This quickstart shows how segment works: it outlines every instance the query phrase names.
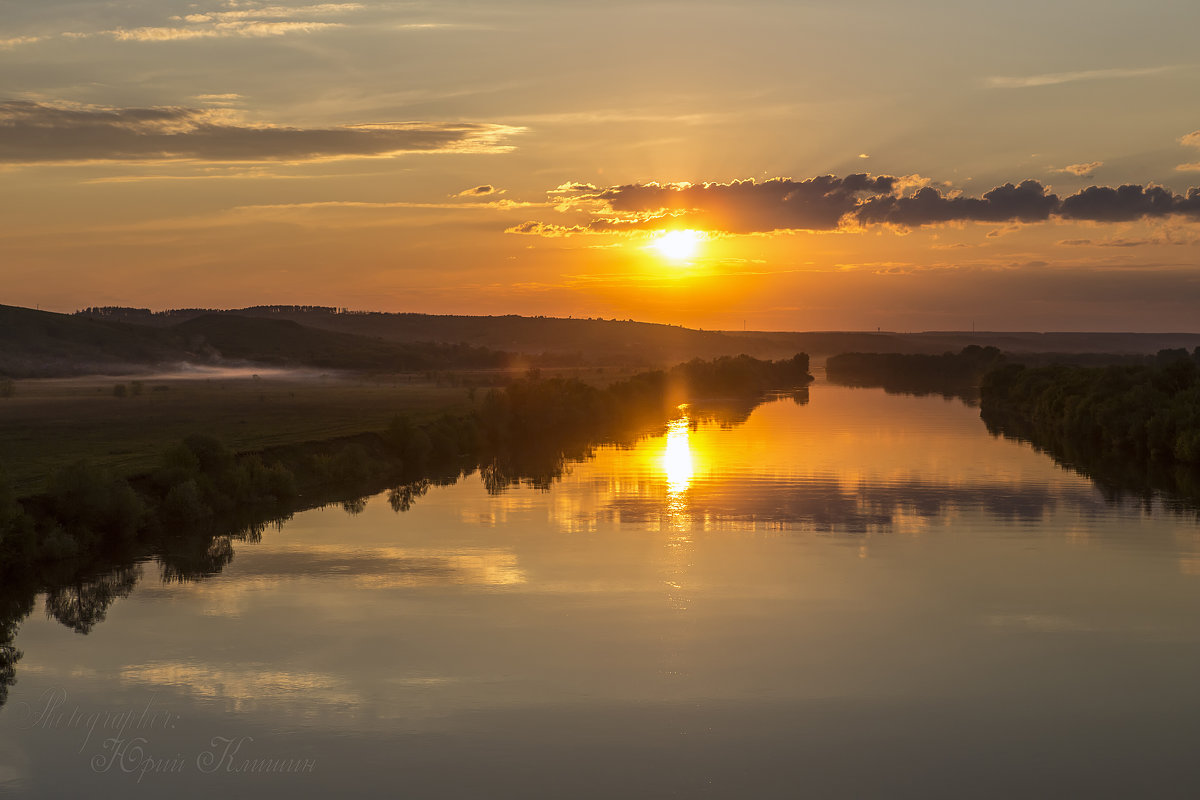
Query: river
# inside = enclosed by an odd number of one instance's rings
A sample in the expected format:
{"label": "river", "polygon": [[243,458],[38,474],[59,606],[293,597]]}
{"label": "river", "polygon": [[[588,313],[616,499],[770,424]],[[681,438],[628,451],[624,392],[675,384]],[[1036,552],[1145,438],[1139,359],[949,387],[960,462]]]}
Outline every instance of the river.
{"label": "river", "polygon": [[305,511],[254,541],[226,542],[234,558],[208,578],[180,580],[151,559],[111,577],[106,609],[83,636],[44,612],[44,596],[19,629],[17,679],[0,714],[0,794],[36,797],[277,797],[380,796],[408,798],[857,797],[1191,797],[1200,772],[1200,528],[1194,515],[1151,503],[1108,501],[1090,482],[1019,442],[990,436],[975,409],[960,401],[818,384],[805,404],[785,397],[762,404],[741,425],[681,417],[666,431],[625,448],[601,447],[547,489],[523,485],[490,494],[478,473],[429,490],[401,514],[385,493],[358,504]]}

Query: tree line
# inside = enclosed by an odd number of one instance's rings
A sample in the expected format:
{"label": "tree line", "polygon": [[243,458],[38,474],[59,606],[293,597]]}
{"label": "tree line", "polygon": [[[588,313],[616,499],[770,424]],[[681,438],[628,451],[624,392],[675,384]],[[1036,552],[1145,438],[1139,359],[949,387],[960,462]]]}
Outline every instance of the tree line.
{"label": "tree line", "polygon": [[981,389],[981,405],[985,418],[1019,417],[1040,436],[1062,440],[1074,449],[1110,456],[1162,463],[1200,464],[1200,347],[1189,353],[1186,349],[1161,350],[1148,365],[1116,365],[1100,368],[1060,366],[1032,367],[1008,364],[985,375]]}

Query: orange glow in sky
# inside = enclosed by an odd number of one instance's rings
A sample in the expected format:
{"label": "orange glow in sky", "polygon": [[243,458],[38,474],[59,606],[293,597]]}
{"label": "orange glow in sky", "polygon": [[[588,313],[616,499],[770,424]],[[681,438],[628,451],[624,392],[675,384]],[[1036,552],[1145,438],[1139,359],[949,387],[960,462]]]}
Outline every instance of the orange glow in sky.
{"label": "orange glow in sky", "polygon": [[[67,312],[89,306],[240,308],[253,305],[308,304],[393,312],[623,318],[726,330],[1192,330],[1200,296],[1200,169],[1200,119],[1193,105],[1197,69],[1187,59],[1200,18],[1200,4],[1157,0],[1088,3],[1088,37],[1079,37],[1077,15],[1006,3],[1003,11],[919,0],[902,4],[781,3],[767,0],[681,4],[641,5],[636,26],[604,4],[556,4],[519,0],[452,3],[167,1],[112,4],[42,0],[7,4],[0,57],[0,284],[3,303]],[[720,42],[721,58],[695,42]]]}

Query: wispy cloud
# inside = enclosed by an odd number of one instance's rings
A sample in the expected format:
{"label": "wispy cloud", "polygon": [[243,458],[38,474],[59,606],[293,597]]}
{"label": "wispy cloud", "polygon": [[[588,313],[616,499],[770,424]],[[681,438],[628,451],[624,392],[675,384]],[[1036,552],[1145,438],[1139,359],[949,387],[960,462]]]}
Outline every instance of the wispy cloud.
{"label": "wispy cloud", "polygon": [[361,10],[365,7],[360,3],[327,3],[304,6],[268,6],[195,13],[182,16],[174,16],[170,19],[194,23],[273,19],[290,19],[298,17],[326,16]]}
{"label": "wispy cloud", "polygon": [[223,38],[267,38],[299,33],[311,33],[344,27],[345,23],[338,21],[317,21],[321,19],[346,15],[362,10],[365,6],[359,3],[326,3],[306,6],[287,6],[279,5],[239,7],[212,11],[200,11],[168,18],[174,25],[155,25],[130,28],[119,28],[94,32],[66,32],[60,35],[65,38],[80,39],[102,36],[125,42],[155,42]]}
{"label": "wispy cloud", "polygon": [[231,109],[174,107],[116,108],[61,104],[55,105],[16,100],[0,102],[0,163],[23,164],[102,161],[193,161],[219,163],[256,162],[298,162],[353,158],[389,157],[407,153],[494,153],[512,150],[507,140],[524,129],[499,124],[463,122],[417,122],[371,123],[328,128],[294,128],[242,122]]}
{"label": "wispy cloud", "polygon": [[1094,171],[1103,165],[1103,161],[1092,161],[1083,163],[1073,164],[1053,170],[1055,172],[1074,175],[1080,177],[1087,177],[1092,175]]}
{"label": "wispy cloud", "polygon": [[37,42],[42,41],[43,37],[35,36],[19,36],[0,39],[0,49],[9,49],[26,44],[31,44]]}
{"label": "wispy cloud", "polygon": [[303,21],[236,21],[232,22],[217,22],[210,25],[187,27],[145,27],[133,29],[119,29],[101,32],[119,41],[155,42],[233,37],[246,38],[265,38],[297,33],[310,33],[334,28],[343,27],[342,23]]}
{"label": "wispy cloud", "polygon": [[528,202],[501,199],[482,203],[445,203],[402,201],[379,202],[375,201],[317,201],[301,203],[267,204],[236,206],[232,211],[241,212],[268,211],[301,211],[331,209],[372,209],[377,210],[400,209],[444,209],[474,211],[489,209],[494,210],[507,210],[538,207],[543,208],[549,207],[553,204],[542,202]]}
{"label": "wispy cloud", "polygon": [[1175,65],[1143,68],[1117,68],[1050,73],[1028,76],[1000,76],[988,78],[986,82],[990,88],[1025,88],[1046,86],[1083,81],[1144,77],[1180,69]]}
{"label": "wispy cloud", "polygon": [[504,190],[499,190],[494,186],[489,184],[485,184],[463,190],[453,195],[454,198],[475,198],[488,196],[503,193]]}
{"label": "wispy cloud", "polygon": [[[55,38],[72,39],[110,38],[122,42],[163,42],[231,38],[271,38],[297,34],[308,34],[348,27],[349,23],[341,19],[368,9],[363,3],[325,3],[299,6],[238,4],[230,3],[230,8],[169,16],[163,24],[92,31],[67,31],[47,36],[22,36],[0,39],[0,50]],[[404,22],[387,25],[390,30],[422,30],[463,26],[454,24],[425,21],[421,22]]]}
{"label": "wispy cloud", "polygon": [[[1197,130],[1183,136],[1179,139],[1180,144],[1187,146],[1200,147],[1200,130]],[[1192,162],[1178,165],[1175,170],[1185,172],[1200,171],[1200,162]]]}

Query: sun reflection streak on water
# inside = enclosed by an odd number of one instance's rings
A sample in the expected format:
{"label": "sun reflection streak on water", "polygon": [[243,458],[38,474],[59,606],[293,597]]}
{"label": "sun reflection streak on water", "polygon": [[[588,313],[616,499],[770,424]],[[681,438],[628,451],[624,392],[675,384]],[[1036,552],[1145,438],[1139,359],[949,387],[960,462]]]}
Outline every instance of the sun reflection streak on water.
{"label": "sun reflection streak on water", "polygon": [[668,495],[672,501],[679,500],[677,496],[687,491],[690,486],[695,469],[689,441],[690,423],[685,407],[680,407],[684,415],[669,423],[662,463],[666,475]]}
{"label": "sun reflection streak on water", "polygon": [[665,581],[668,588],[668,604],[677,611],[686,611],[691,603],[685,587],[685,579],[691,567],[692,523],[688,499],[688,491],[695,473],[695,464],[690,444],[690,422],[687,406],[683,405],[678,408],[682,415],[669,423],[662,460],[662,465],[666,480],[666,493],[664,513],[664,528],[668,535],[666,545],[669,553]]}

